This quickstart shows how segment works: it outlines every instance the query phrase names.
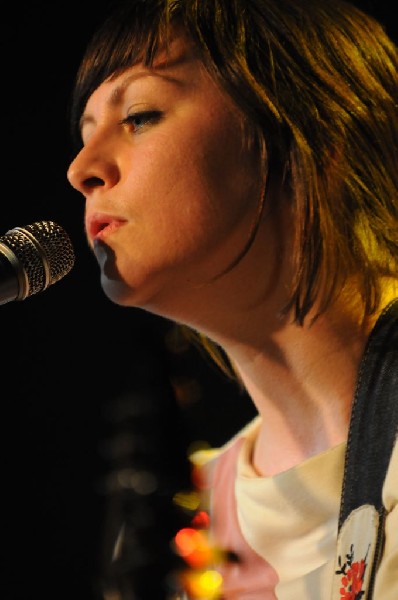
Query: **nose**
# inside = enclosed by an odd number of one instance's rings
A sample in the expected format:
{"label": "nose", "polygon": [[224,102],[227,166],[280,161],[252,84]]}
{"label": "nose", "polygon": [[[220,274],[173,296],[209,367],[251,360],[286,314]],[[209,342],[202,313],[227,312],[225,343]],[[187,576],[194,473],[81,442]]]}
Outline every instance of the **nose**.
{"label": "nose", "polygon": [[67,179],[72,186],[86,197],[90,196],[93,192],[99,188],[108,189],[114,186],[119,181],[119,170],[115,160],[99,154],[97,149],[89,144],[81,149],[69,166],[67,173]]}

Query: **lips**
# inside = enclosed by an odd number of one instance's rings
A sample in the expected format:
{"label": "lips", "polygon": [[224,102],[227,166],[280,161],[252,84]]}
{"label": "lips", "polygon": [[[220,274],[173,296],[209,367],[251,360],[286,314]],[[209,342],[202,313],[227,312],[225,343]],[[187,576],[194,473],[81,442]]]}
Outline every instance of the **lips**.
{"label": "lips", "polygon": [[88,237],[92,240],[103,240],[126,222],[125,220],[120,218],[109,215],[103,214],[86,215],[86,230]]}

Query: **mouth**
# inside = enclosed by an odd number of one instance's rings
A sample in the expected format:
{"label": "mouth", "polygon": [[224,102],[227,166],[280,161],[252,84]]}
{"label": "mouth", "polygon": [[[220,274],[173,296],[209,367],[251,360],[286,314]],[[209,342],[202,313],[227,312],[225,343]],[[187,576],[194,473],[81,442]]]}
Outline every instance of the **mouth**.
{"label": "mouth", "polygon": [[101,214],[94,214],[96,215],[86,216],[86,231],[88,236],[90,240],[103,240],[126,222],[125,220],[115,217],[109,215]]}

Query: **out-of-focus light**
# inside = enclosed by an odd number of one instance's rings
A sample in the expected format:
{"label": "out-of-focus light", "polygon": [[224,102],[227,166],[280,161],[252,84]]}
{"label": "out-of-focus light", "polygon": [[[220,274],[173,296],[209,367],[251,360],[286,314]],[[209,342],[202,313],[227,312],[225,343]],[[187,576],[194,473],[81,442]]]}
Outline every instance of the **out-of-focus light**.
{"label": "out-of-focus light", "polygon": [[184,492],[185,491],[180,491],[175,494],[173,498],[173,502],[178,506],[186,510],[192,511],[192,512],[197,510],[199,506],[200,502],[200,496],[198,492],[194,491],[190,491]]}
{"label": "out-of-focus light", "polygon": [[210,519],[209,514],[205,511],[201,510],[203,511],[200,511],[194,516],[192,520],[192,524],[195,528],[202,529],[208,529],[210,525]]}
{"label": "out-of-focus light", "polygon": [[213,600],[220,598],[220,594],[222,582],[222,576],[216,570],[205,570],[201,571],[194,571],[185,573],[183,577],[183,582],[185,590],[190,597],[202,600]]}
{"label": "out-of-focus light", "polygon": [[193,568],[200,568],[209,564],[213,556],[213,551],[204,532],[193,528],[182,528],[175,536],[174,540],[177,553]]}

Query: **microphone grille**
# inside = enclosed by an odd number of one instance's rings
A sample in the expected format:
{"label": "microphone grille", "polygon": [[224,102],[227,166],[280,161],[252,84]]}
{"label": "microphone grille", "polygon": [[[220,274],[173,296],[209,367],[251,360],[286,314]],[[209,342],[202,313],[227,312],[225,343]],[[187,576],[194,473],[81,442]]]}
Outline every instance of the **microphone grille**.
{"label": "microphone grille", "polygon": [[23,227],[15,227],[0,237],[0,242],[9,247],[18,259],[27,281],[27,285],[22,295],[22,299],[45,289],[65,276],[74,265],[75,257],[74,250],[70,238],[62,227],[53,221],[40,221]]}

